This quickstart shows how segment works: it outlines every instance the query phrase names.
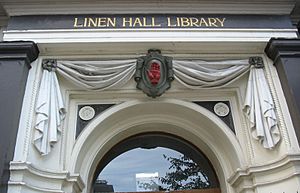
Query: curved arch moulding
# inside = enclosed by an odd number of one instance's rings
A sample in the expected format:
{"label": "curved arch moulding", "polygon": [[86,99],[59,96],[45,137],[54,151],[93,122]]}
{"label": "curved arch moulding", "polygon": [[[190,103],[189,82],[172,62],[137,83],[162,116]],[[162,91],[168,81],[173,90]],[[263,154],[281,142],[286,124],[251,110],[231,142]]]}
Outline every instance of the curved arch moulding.
{"label": "curved arch moulding", "polygon": [[163,101],[148,102],[134,101],[125,102],[119,105],[116,105],[94,119],[81,134],[78,138],[73,148],[68,169],[72,173],[79,173],[86,185],[84,192],[89,193],[93,176],[96,169],[97,165],[106,153],[115,145],[121,141],[131,136],[143,133],[152,132],[162,132],[166,134],[171,134],[182,138],[191,143],[205,154],[211,162],[216,171],[217,175],[219,179],[222,192],[231,192],[231,188],[227,184],[226,180],[237,168],[241,168],[245,162],[240,144],[235,136],[224,122],[223,122],[216,116],[207,110],[195,104],[173,99],[168,99]]}

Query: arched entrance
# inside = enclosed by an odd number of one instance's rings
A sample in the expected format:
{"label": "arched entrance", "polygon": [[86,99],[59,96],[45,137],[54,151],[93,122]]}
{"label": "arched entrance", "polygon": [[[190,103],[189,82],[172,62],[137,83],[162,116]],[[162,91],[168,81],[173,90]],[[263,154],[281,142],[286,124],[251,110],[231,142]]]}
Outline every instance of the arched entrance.
{"label": "arched entrance", "polygon": [[[148,132],[139,134],[128,138],[117,144],[111,149],[107,153],[98,164],[94,177],[93,184],[94,187],[92,193],[109,192],[131,192],[176,191],[188,192],[192,190],[208,189],[213,190],[217,193],[219,192],[219,183],[214,170],[210,162],[203,153],[187,141],[177,136],[160,132]],[[165,161],[170,161],[167,167]],[[110,186],[108,182],[114,182]]]}
{"label": "arched entrance", "polygon": [[[102,163],[105,163],[112,159],[107,157],[109,151],[118,144],[120,144],[127,139],[147,133],[162,133],[166,136],[175,136],[201,152],[207,157],[214,169],[222,192],[233,192],[232,188],[226,181],[233,173],[237,168],[241,168],[244,164],[244,157],[240,145],[231,130],[217,117],[205,109],[193,103],[180,100],[170,99],[163,99],[155,101],[140,101],[136,100],[122,103],[111,108],[99,116],[92,122],[87,127],[78,138],[71,156],[70,170],[79,173],[86,186],[83,193],[90,193],[95,175],[99,169],[99,163],[104,160],[109,160]],[[165,137],[162,141],[166,140]]]}

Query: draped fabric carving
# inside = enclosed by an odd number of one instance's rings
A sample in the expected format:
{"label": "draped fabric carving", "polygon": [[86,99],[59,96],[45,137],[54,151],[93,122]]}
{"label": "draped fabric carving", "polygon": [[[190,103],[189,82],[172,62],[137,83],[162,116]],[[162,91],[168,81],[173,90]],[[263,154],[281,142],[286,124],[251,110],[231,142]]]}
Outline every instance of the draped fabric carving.
{"label": "draped fabric carving", "polygon": [[192,60],[194,61],[184,61],[174,60],[173,63],[175,79],[185,86],[192,89],[199,89],[218,88],[223,87],[233,82],[250,71],[243,109],[250,123],[251,132],[253,137],[261,142],[264,148],[272,149],[280,141],[280,133],[277,124],[277,120],[275,112],[275,107],[264,73],[263,69],[258,63],[258,68],[249,64],[249,60],[212,61]]}
{"label": "draped fabric carving", "polygon": [[277,125],[277,121],[275,112],[275,108],[269,88],[262,68],[256,68],[252,67],[250,71],[249,79],[248,80],[246,96],[244,104],[244,111],[249,119],[251,131],[253,137],[261,142],[265,148],[272,148],[278,143],[280,139],[280,135],[279,130]]}
{"label": "draped fabric carving", "polygon": [[38,95],[36,107],[36,114],[35,131],[34,142],[35,146],[43,156],[47,154],[51,151],[51,146],[58,141],[61,131],[61,125],[64,118],[66,112],[58,81],[56,75],[54,71],[43,70],[43,73]]}
{"label": "draped fabric carving", "polygon": [[135,72],[136,59],[130,59],[128,60],[122,60],[100,61],[57,61],[57,72],[61,75],[75,84],[79,86],[84,89],[91,90],[104,90],[113,87],[119,87],[126,83],[131,79]]}
{"label": "draped fabric carving", "polygon": [[43,155],[48,154],[51,150],[51,146],[58,141],[62,122],[66,113],[60,89],[55,71],[65,78],[81,88],[88,90],[103,90],[114,87],[119,87],[121,86],[131,79],[135,71],[135,64],[136,60],[125,60],[103,61],[55,61],[51,60],[50,63],[46,61],[43,65],[44,69],[38,95],[36,107],[36,115],[35,130],[34,143],[39,152]]}
{"label": "draped fabric carving", "polygon": [[[56,75],[53,69],[63,77],[85,90],[103,90],[120,87],[125,84],[135,75],[136,59],[129,59],[127,60],[84,61],[70,61],[58,60],[48,66],[45,64],[37,102],[36,112],[35,135],[34,141],[35,145],[42,155],[49,154],[51,145],[58,141],[61,125],[66,112],[63,103],[62,97]],[[246,94],[245,104],[243,109],[249,119],[252,133],[254,138],[260,140],[264,148],[273,148],[278,142],[280,138],[275,115],[275,109],[267,82],[264,75],[263,69],[254,67],[249,64],[248,60],[235,60],[213,61],[191,60],[173,60],[173,66],[175,79],[183,85],[191,89],[206,89],[223,87],[233,82],[250,71],[249,79]]]}
{"label": "draped fabric carving", "polygon": [[173,64],[175,79],[185,86],[192,89],[209,88],[214,88],[223,87],[231,83],[243,75],[248,71],[250,66],[247,60],[241,60],[219,61],[209,61],[197,60],[189,61],[177,60],[173,60]]}

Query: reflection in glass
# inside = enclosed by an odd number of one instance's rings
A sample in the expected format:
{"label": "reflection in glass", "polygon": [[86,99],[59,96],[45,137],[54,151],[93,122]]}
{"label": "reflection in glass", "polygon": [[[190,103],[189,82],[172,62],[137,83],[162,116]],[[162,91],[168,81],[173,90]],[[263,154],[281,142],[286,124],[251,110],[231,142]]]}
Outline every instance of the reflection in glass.
{"label": "reflection in glass", "polygon": [[149,149],[136,148],[128,151],[120,155],[111,161],[100,173],[94,185],[94,192],[134,192],[155,191],[178,190],[184,190],[197,189],[210,188],[211,184],[209,179],[205,172],[201,167],[201,164],[195,162],[185,155],[181,153],[168,148],[158,147],[157,148]]}

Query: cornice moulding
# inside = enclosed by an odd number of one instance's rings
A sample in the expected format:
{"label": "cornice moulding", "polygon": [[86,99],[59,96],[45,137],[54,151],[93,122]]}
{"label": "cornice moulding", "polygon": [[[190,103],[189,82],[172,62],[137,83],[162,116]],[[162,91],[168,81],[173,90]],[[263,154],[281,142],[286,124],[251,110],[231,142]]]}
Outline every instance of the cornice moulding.
{"label": "cornice moulding", "polygon": [[0,42],[0,59],[24,59],[27,63],[27,64],[30,68],[30,63],[35,60],[38,56],[39,54],[39,50],[37,46],[34,42],[30,41],[2,41],[4,42]]}
{"label": "cornice moulding", "polygon": [[144,14],[149,13],[196,13],[231,14],[284,14],[289,15],[293,9],[294,5],[294,1],[284,1],[280,0],[266,1],[238,1],[240,2],[232,1],[195,1],[197,0],[179,1],[170,0],[162,1],[149,1],[145,2],[141,1],[129,1],[127,0],[123,1],[117,0],[119,1],[91,1],[87,2],[81,1],[54,1],[50,4],[45,1],[14,1],[12,2],[7,0],[1,3],[9,16],[24,15],[36,15],[59,14],[105,14],[109,13],[113,14],[119,13],[123,14],[140,13]]}
{"label": "cornice moulding", "polygon": [[[233,186],[238,187],[241,182],[246,181],[254,181],[251,179],[255,176],[265,176],[262,181],[257,179],[254,184],[248,184],[248,186],[247,187],[243,187],[243,189],[252,189],[258,186],[264,185],[266,184],[275,183],[295,176],[299,176],[300,174],[298,170],[298,169],[300,165],[299,159],[300,161],[300,155],[298,154],[287,154],[278,160],[265,164],[259,165],[255,165],[242,169],[237,169],[237,171],[230,177],[229,177],[227,181]],[[283,175],[282,171],[287,171],[287,167],[292,169],[284,175]],[[281,174],[280,178],[277,174]],[[276,171],[278,173],[273,173]]]}
{"label": "cornice moulding", "polygon": [[292,55],[300,57],[300,39],[296,38],[272,38],[269,42],[265,49],[265,51],[270,58],[275,61],[276,61],[279,56],[290,56]]}
{"label": "cornice moulding", "polygon": [[[45,192],[65,192],[57,187],[62,187],[64,184],[69,183],[74,185],[78,191],[76,192],[81,192],[85,185],[79,174],[72,174],[67,171],[54,171],[47,169],[43,169],[35,167],[32,163],[28,162],[16,161],[12,161],[10,164],[10,169],[12,177],[8,183],[12,186],[22,186],[36,191]],[[37,183],[31,183],[33,182],[44,181],[55,181],[55,186],[53,186],[53,183],[46,186],[42,182],[41,184]]]}

